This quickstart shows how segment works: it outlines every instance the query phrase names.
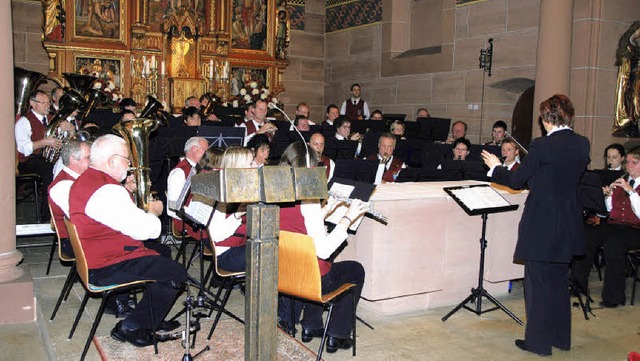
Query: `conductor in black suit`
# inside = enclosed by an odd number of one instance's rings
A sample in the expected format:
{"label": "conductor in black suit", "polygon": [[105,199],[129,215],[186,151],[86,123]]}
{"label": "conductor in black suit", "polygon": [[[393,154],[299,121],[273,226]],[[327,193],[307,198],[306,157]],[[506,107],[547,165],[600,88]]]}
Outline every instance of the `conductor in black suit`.
{"label": "conductor in black suit", "polygon": [[522,188],[527,182],[530,190],[519,226],[519,232],[514,258],[525,262],[525,303],[527,320],[524,340],[519,339],[514,342],[520,349],[544,356],[551,355],[552,346],[564,350],[569,350],[571,343],[571,320],[568,281],[569,264],[574,256],[584,254],[585,247],[583,222],[578,194],[579,180],[589,161],[590,144],[586,137],[575,134],[571,128],[574,114],[573,105],[567,96],[557,94],[540,104],[540,118],[547,135],[532,141],[527,155],[518,169],[512,173],[500,165],[500,160],[495,156],[483,150],[482,159],[491,168],[490,175],[493,181],[515,189]]}

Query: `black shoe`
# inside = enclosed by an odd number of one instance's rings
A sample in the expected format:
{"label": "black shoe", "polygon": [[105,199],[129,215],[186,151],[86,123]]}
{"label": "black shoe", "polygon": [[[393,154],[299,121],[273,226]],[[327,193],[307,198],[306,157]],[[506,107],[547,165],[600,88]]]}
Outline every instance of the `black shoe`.
{"label": "black shoe", "polygon": [[330,336],[329,335],[327,342],[326,351],[329,353],[335,353],[339,348],[342,349],[348,349],[352,347],[352,339],[350,338],[341,338]]}
{"label": "black shoe", "polygon": [[[278,326],[279,327],[288,334],[294,337],[297,332],[296,328],[293,326],[288,325],[286,322],[280,319],[279,319],[277,324]],[[303,340],[304,338],[304,332],[303,334]]]}
{"label": "black shoe", "polygon": [[173,321],[162,321],[160,325],[157,327],[156,331],[161,332],[170,332],[180,327],[181,326],[180,322],[176,320],[171,320]]}
{"label": "black shoe", "polygon": [[551,356],[551,352],[545,353],[547,352],[536,352],[529,349],[527,347],[525,340],[520,339],[516,339],[515,341],[515,345],[522,350],[525,351],[529,352],[534,353],[540,356]]}
{"label": "black shoe", "polygon": [[306,343],[311,341],[314,337],[322,337],[325,331],[321,328],[317,329],[307,329],[303,328],[302,331],[301,337],[302,341]]}
{"label": "black shoe", "polygon": [[149,332],[142,328],[131,330],[124,328],[121,321],[116,324],[116,325],[111,332],[111,337],[119,341],[123,342],[127,342],[135,346],[140,347],[144,347],[148,346],[153,345],[153,338]]}
{"label": "black shoe", "polygon": [[615,308],[619,306],[624,306],[624,303],[621,304],[613,302],[605,301],[604,300],[600,302],[599,305],[604,308]]}
{"label": "black shoe", "polygon": [[115,304],[107,305],[105,308],[104,312],[108,314],[111,314],[116,316],[116,318],[127,317],[133,310],[133,308],[127,303],[122,302],[120,299],[116,299]]}

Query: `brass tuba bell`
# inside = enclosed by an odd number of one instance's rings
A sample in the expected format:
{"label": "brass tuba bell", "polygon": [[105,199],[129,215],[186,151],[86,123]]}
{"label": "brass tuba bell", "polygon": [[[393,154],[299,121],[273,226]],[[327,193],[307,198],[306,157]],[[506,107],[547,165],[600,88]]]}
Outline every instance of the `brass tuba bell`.
{"label": "brass tuba bell", "polygon": [[24,114],[28,110],[29,98],[34,91],[41,85],[47,83],[47,77],[44,75],[33,71],[18,67],[14,67],[14,98],[16,103],[15,106],[15,115]]}
{"label": "brass tuba bell", "polygon": [[[68,132],[59,130],[60,123],[68,118],[72,113],[81,108],[86,106],[86,100],[80,93],[73,89],[68,88],[64,88],[64,92],[59,101],[59,106],[58,110],[47,126],[45,134],[45,137],[55,137],[61,140],[64,146],[71,136]],[[59,157],[61,148],[56,149],[47,145],[43,150],[43,158],[50,163],[55,163]]]}

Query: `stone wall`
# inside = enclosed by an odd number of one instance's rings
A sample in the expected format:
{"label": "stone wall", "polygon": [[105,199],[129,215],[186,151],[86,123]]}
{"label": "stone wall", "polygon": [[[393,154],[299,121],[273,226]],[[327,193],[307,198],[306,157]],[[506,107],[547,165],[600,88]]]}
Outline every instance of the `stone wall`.
{"label": "stone wall", "polygon": [[15,66],[17,66],[36,71],[44,74],[48,73],[49,67],[49,60],[41,41],[42,33],[42,21],[43,17],[42,6],[42,2],[35,0],[12,0],[13,42],[14,40],[14,56]]}
{"label": "stone wall", "polygon": [[[383,23],[325,34],[326,77],[325,92],[326,102],[342,102],[348,95],[349,84],[359,82],[363,87],[363,97],[369,102],[372,109],[379,109],[386,113],[405,113],[408,119],[414,119],[417,109],[426,106],[433,116],[466,121],[469,125],[468,137],[474,142],[479,142],[481,112],[484,112],[482,126],[483,140],[489,139],[493,122],[501,119],[510,124],[513,107],[520,94],[534,80],[539,0],[495,0],[457,7],[454,0],[437,0],[423,1],[428,7],[405,0],[383,2]],[[482,107],[483,73],[478,67],[479,49],[486,47],[488,38],[494,38],[493,76],[485,79],[484,96],[484,111]],[[430,30],[417,23],[421,17],[415,11],[428,11],[435,8],[442,13],[438,21]],[[440,45],[411,50],[411,43],[421,43],[413,38],[420,33],[438,36]],[[434,44],[437,39],[431,39],[427,44]]]}
{"label": "stone wall", "polygon": [[291,44],[288,50],[288,57],[290,64],[283,74],[283,83],[286,90],[278,97],[285,105],[285,110],[291,117],[295,112],[295,108],[298,103],[305,102],[310,106],[310,117],[314,122],[322,121],[325,112],[324,99],[324,73],[325,69],[324,52],[325,0],[306,0],[304,6],[304,30],[291,30]]}
{"label": "stone wall", "polygon": [[625,144],[629,139],[610,136],[614,117],[617,68],[615,64],[615,54],[620,37],[634,21],[640,20],[640,10],[637,0],[574,0],[572,57],[570,94],[576,109],[575,130],[591,139],[592,143],[591,159],[593,169],[604,167],[603,151],[606,146],[615,142]]}

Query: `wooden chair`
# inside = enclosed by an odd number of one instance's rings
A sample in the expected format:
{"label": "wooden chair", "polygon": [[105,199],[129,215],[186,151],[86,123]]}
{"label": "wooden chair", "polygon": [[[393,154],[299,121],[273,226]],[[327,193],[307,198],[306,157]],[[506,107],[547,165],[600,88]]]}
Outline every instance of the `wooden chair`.
{"label": "wooden chair", "polygon": [[630,303],[632,305],[634,305],[637,284],[640,283],[640,249],[634,249],[636,250],[631,250],[627,252],[627,260],[628,260],[631,272],[631,276],[633,279],[631,296]]}
{"label": "wooden chair", "polygon": [[[133,290],[143,290],[149,298],[151,324],[154,325],[153,312],[148,284],[156,281],[153,280],[140,280],[123,284],[116,284],[105,286],[97,286],[93,285],[89,282],[88,267],[84,251],[75,226],[71,221],[65,218],[65,223],[76,258],[76,262],[77,274],[85,288],[86,292],[68,338],[71,339],[88,300],[91,294],[96,294],[101,296],[102,300],[94,322],[83,350],[80,361],[84,359],[103,315],[107,298],[113,294],[125,292]],[[152,325],[152,332],[154,344],[154,352],[158,354],[157,341],[155,334],[155,327]]]}
{"label": "wooden chair", "polygon": [[[72,263],[59,297],[50,319],[52,321],[53,321],[62,302],[62,301],[66,301],[74,284],[77,280],[76,265],[74,257],[64,253],[60,239],[60,233],[54,219],[53,213],[50,204],[49,209],[51,215],[52,227],[56,233],[54,242],[54,246],[57,246],[58,258],[64,263]],[[50,254],[49,265],[47,269],[47,274],[49,273],[49,269],[51,262],[51,256]]]}
{"label": "wooden chair", "polygon": [[353,307],[352,328],[353,346],[353,356],[356,356],[356,312],[355,308],[356,304],[354,289],[356,285],[352,283],[345,283],[336,290],[326,294],[322,294],[321,277],[314,242],[310,236],[286,231],[280,231],[278,251],[278,292],[309,302],[319,303],[324,307],[329,307],[327,318],[325,322],[323,335],[316,359],[320,361],[327,336],[327,331],[335,301],[349,293],[352,297]]}
{"label": "wooden chair", "polygon": [[[242,323],[245,323],[241,319],[233,314],[225,308],[231,293],[237,283],[238,284],[244,283],[245,277],[245,271],[236,272],[232,271],[229,271],[219,268],[217,261],[217,256],[214,243],[211,239],[210,234],[208,238],[211,246],[212,262],[203,281],[204,284],[210,277],[213,281],[212,271],[215,270],[215,272],[221,281],[221,283],[215,296],[213,301],[216,306],[217,312],[215,319],[207,338],[209,341],[215,329],[223,312]],[[224,295],[220,298],[224,289],[225,291]],[[210,316],[213,309],[211,309]]]}

